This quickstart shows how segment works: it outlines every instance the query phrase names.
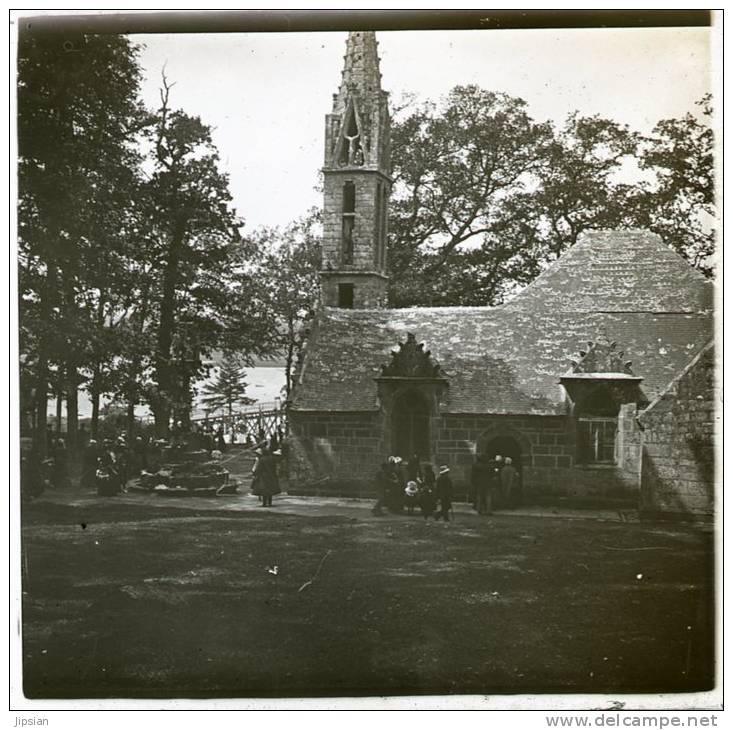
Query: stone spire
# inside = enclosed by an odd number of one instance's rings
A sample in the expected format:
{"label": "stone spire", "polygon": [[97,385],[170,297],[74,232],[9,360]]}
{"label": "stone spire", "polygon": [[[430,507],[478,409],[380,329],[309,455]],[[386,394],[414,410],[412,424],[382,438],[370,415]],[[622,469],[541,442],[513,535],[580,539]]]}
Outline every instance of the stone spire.
{"label": "stone spire", "polygon": [[334,95],[333,114],[343,114],[346,110],[349,95],[355,93],[365,99],[381,91],[381,74],[379,68],[378,46],[374,31],[349,32],[346,47],[346,53],[344,57],[344,67],[342,71],[342,79],[338,94]]}
{"label": "stone spire", "polygon": [[387,304],[387,241],[388,203],[392,181],[390,175],[390,124],[387,92],[382,91],[376,40],[374,31],[355,31],[348,34],[340,87],[333,98],[332,112],[326,115],[324,155],[324,229],[323,244],[322,299],[325,305],[346,308],[380,308]]}

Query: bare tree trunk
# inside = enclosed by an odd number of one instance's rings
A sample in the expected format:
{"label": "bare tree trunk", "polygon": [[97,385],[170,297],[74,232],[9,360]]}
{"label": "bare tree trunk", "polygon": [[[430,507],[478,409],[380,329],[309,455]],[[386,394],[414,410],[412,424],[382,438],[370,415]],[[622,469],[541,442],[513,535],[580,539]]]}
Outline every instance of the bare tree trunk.
{"label": "bare tree trunk", "polygon": [[76,450],[78,438],[78,387],[79,381],[77,368],[75,364],[69,364],[68,371],[66,401],[67,409],[67,448],[69,452]]}
{"label": "bare tree trunk", "polygon": [[135,415],[134,411],[135,407],[135,401],[133,397],[128,398],[126,414],[126,428],[128,439],[128,446],[133,437],[135,429]]}
{"label": "bare tree trunk", "polygon": [[173,367],[171,362],[173,338],[175,326],[175,288],[181,251],[184,241],[184,226],[180,222],[176,227],[169,246],[163,283],[163,294],[161,302],[155,370],[158,387],[158,399],[153,409],[157,434],[161,439],[168,436],[172,402],[175,388]]}
{"label": "bare tree trunk", "polygon": [[233,420],[233,403],[231,400],[228,404],[229,427],[230,429],[230,443],[233,444],[235,443],[235,432]]}
{"label": "bare tree trunk", "polygon": [[63,391],[61,385],[57,386],[56,401],[56,418],[55,431],[57,436],[59,436],[61,432],[61,422],[63,411],[62,407],[63,403]]}
{"label": "bare tree trunk", "polygon": [[35,415],[34,447],[40,458],[44,458],[48,452],[50,445],[46,443],[47,414],[48,402],[48,368],[46,359],[43,355],[39,355],[36,376]]}
{"label": "bare tree trunk", "polygon": [[100,393],[99,384],[100,372],[99,365],[95,365],[90,386],[90,396],[92,407],[90,433],[91,438],[96,440],[98,436],[99,417],[100,407]]}

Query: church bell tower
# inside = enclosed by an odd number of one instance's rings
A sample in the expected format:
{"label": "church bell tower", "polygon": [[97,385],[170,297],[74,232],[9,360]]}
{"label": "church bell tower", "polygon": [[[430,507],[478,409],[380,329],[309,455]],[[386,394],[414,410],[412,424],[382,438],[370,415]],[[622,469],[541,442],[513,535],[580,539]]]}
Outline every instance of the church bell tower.
{"label": "church bell tower", "polygon": [[376,39],[373,31],[349,32],[341,84],[333,99],[333,112],[326,115],[324,172],[323,251],[323,269],[321,273],[322,300],[325,306],[333,307],[366,309],[386,307],[388,282],[386,252],[388,202],[391,188],[388,94],[382,90]]}

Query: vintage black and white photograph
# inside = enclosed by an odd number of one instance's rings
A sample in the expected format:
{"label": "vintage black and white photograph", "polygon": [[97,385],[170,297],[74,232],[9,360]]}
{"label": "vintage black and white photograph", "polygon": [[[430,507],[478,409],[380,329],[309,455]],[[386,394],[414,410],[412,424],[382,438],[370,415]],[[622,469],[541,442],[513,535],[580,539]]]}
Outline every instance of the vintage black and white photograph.
{"label": "vintage black and white photograph", "polygon": [[313,11],[14,13],[14,222],[17,361],[12,452],[19,454],[19,479],[9,485],[18,550],[11,560],[18,577],[10,619],[19,629],[17,695],[22,701],[191,700],[390,698],[403,709],[411,698],[461,698],[467,708],[523,707],[519,697],[572,696],[578,709],[639,708],[652,696],[661,708],[720,709],[721,629],[716,579],[722,414],[721,340],[716,331],[721,295],[720,120],[718,14],[706,11]]}

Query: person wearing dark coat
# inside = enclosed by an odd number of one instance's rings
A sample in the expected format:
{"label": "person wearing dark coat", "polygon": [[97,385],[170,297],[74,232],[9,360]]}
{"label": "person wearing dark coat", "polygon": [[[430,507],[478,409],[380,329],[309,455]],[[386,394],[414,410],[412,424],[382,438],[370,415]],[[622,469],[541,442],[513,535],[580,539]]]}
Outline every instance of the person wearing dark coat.
{"label": "person wearing dark coat", "polygon": [[381,465],[375,476],[375,486],[377,494],[377,500],[372,509],[372,514],[376,516],[383,516],[383,509],[386,505],[388,500],[390,491],[395,480],[389,462],[385,461]]}
{"label": "person wearing dark coat", "polygon": [[502,497],[506,505],[509,506],[520,501],[518,493],[519,489],[519,473],[512,464],[512,459],[508,456],[500,472],[500,477]]}
{"label": "person wearing dark coat", "polygon": [[431,516],[433,516],[436,508],[436,481],[434,472],[432,466],[428,464],[424,468],[424,481],[420,484],[419,499],[419,505],[423,516],[426,521]]}
{"label": "person wearing dark coat", "polygon": [[441,465],[439,469],[439,474],[436,481],[436,491],[437,497],[440,503],[440,511],[435,514],[436,521],[441,518],[447,523],[450,519],[449,514],[452,507],[452,498],[453,488],[452,481],[449,475],[449,469],[447,465]]}
{"label": "person wearing dark coat", "polygon": [[94,487],[97,465],[97,461],[100,455],[100,451],[96,440],[91,439],[85,448],[83,454],[83,469],[81,477],[81,486],[92,489]]}
{"label": "person wearing dark coat", "polygon": [[422,480],[423,476],[419,455],[418,454],[414,454],[408,461],[405,468],[406,474],[406,481],[415,481]]}
{"label": "person wearing dark coat", "polygon": [[280,493],[276,456],[266,451],[259,456],[254,472],[254,477],[251,489],[252,493],[262,497],[262,506],[272,506],[272,496]]}
{"label": "person wearing dark coat", "polygon": [[493,475],[493,470],[487,456],[482,454],[478,458],[472,469],[471,476],[471,483],[475,493],[474,508],[481,514],[491,514],[492,508],[492,498],[491,491]]}
{"label": "person wearing dark coat", "polygon": [[217,430],[215,435],[216,443],[216,448],[223,453],[226,449],[226,444],[224,436],[224,430],[221,425]]}
{"label": "person wearing dark coat", "polygon": [[389,462],[391,477],[386,499],[386,504],[389,511],[395,513],[401,513],[403,509],[404,497],[404,490],[406,483],[401,457],[395,456],[390,456]]}
{"label": "person wearing dark coat", "polygon": [[506,506],[503,499],[500,476],[504,463],[504,457],[500,455],[496,455],[493,462],[490,466],[490,473],[489,475],[491,484],[490,489],[494,506],[498,505],[500,508]]}

